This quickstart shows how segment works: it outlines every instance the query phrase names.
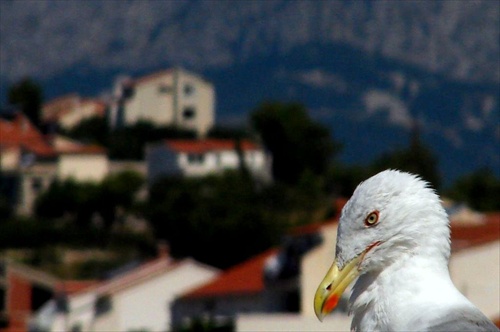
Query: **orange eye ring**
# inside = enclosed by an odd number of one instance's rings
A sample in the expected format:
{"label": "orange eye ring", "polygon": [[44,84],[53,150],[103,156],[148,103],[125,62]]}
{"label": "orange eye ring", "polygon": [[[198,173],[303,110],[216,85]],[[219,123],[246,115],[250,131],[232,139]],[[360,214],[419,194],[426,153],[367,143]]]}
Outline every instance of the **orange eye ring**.
{"label": "orange eye ring", "polygon": [[377,210],[374,211],[368,214],[364,221],[366,227],[371,227],[375,225],[376,225],[379,219],[379,211]]}

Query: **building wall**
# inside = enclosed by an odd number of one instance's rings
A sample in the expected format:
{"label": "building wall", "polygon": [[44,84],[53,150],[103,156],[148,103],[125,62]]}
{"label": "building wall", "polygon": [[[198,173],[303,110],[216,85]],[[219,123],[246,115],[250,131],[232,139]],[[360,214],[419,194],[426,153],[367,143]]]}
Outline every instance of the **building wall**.
{"label": "building wall", "polygon": [[98,115],[101,116],[101,114],[98,109],[102,107],[101,103],[97,101],[89,101],[91,100],[82,101],[78,100],[78,102],[70,110],[59,119],[59,125],[64,128],[69,129],[80,123],[82,120],[93,117]]}
{"label": "building wall", "polygon": [[108,174],[108,160],[106,154],[64,154],[59,157],[58,166],[58,177],[61,179],[73,178],[78,181],[100,181]]}
{"label": "building wall", "polygon": [[143,81],[139,81],[135,86],[133,96],[126,101],[124,117],[125,124],[130,125],[142,120],[151,121],[161,125],[171,124],[175,121],[174,117],[174,113],[173,76],[169,71],[164,74],[155,76]]}
{"label": "building wall", "polygon": [[56,177],[56,163],[48,163],[44,165],[38,165],[32,169],[20,173],[20,190],[19,201],[16,210],[20,215],[32,215],[36,199],[41,193],[48,189],[50,185]]}
{"label": "building wall", "polygon": [[175,125],[181,128],[192,129],[196,131],[199,136],[204,136],[213,125],[214,121],[215,93],[212,85],[196,75],[187,72],[181,69],[174,69],[137,80],[133,95],[125,102],[124,111],[124,123],[130,125],[142,120],[152,121],[158,125]]}
{"label": "building wall", "polygon": [[21,156],[20,149],[16,147],[12,147],[14,148],[0,148],[0,170],[3,171],[11,171],[15,170],[19,167],[19,163]]}
{"label": "building wall", "polygon": [[[129,287],[116,293],[112,296],[113,310],[108,315],[104,315],[96,320],[95,331],[121,331],[136,330],[161,331],[170,330],[171,317],[170,314],[170,303],[178,296],[182,293],[209,281],[217,275],[216,270],[209,268],[191,262],[187,262],[167,273],[163,273],[135,286]],[[110,325],[110,321],[117,325]]]}
{"label": "building wall", "polygon": [[[205,136],[214,123],[214,116],[215,94],[213,86],[209,83],[197,76],[182,70],[177,70],[177,84],[175,85],[177,94],[177,115],[178,123],[181,127],[196,130],[200,136]],[[194,116],[189,116],[190,111],[194,111]]]}
{"label": "building wall", "polygon": [[313,305],[314,301],[314,296],[317,288],[327,271],[330,267],[334,260],[336,239],[337,235],[337,223],[332,223],[321,227],[321,233],[323,240],[322,244],[312,250],[303,256],[301,264],[301,284],[300,288],[302,293],[301,296],[301,313],[305,316],[315,317],[314,309]]}
{"label": "building wall", "polygon": [[214,317],[233,317],[237,314],[242,313],[261,313],[268,312],[268,304],[265,297],[261,292],[254,294],[241,294],[202,298],[194,298],[180,299],[173,304],[172,309],[172,323],[174,327],[179,327],[189,322],[188,319],[197,318],[202,318],[208,315]]}
{"label": "building wall", "polygon": [[457,288],[487,316],[492,319],[500,317],[500,240],[484,245],[466,249],[452,254],[450,261],[450,273],[453,281]]}
{"label": "building wall", "polygon": [[17,331],[15,332],[27,331],[27,325],[31,312],[31,287],[30,283],[14,273],[10,272],[8,274],[7,303],[7,308],[9,319],[9,327],[4,331]]}
{"label": "building wall", "polygon": [[[214,151],[198,154],[182,153],[177,153],[169,149],[164,143],[149,145],[146,150],[146,154],[148,178],[150,184],[156,179],[161,176],[165,176],[182,175],[188,177],[207,176],[205,175],[221,173],[227,170],[234,170],[239,168],[239,158],[238,153],[234,150]],[[263,150],[250,150],[244,152],[244,160],[247,167],[251,173],[260,178],[267,180],[271,178],[270,159]]]}
{"label": "building wall", "polygon": [[153,184],[157,179],[163,176],[168,176],[181,175],[182,171],[179,166],[176,153],[165,148],[165,144],[162,143],[158,144],[152,144],[147,146],[146,151],[147,175],[149,185]]}
{"label": "building wall", "polygon": [[306,331],[350,331],[351,318],[345,315],[333,315],[326,317],[322,323],[315,317],[305,316],[293,314],[244,314],[237,316],[235,330],[239,332],[276,331],[287,331],[291,332],[295,331],[299,332]]}

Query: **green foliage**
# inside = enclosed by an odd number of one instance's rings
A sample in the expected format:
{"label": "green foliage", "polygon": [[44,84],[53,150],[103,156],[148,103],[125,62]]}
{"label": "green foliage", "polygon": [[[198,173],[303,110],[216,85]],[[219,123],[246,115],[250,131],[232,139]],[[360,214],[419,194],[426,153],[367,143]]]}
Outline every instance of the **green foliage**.
{"label": "green foliage", "polygon": [[110,133],[107,118],[99,116],[95,116],[83,120],[79,123],[67,131],[63,131],[64,135],[80,141],[93,144],[96,144],[107,147]]}
{"label": "green foliage", "polygon": [[500,211],[500,179],[489,169],[484,168],[476,171],[471,174],[459,178],[447,192],[447,195],[451,198],[457,201],[466,202],[471,207],[480,211]]}
{"label": "green foliage", "polygon": [[142,121],[130,126],[118,129],[110,133],[108,144],[108,151],[111,159],[124,160],[143,160],[145,147],[147,142],[155,141],[168,138],[193,138],[197,135],[192,131],[173,127],[157,127],[150,122]]}
{"label": "green foliage", "polygon": [[135,195],[144,182],[143,176],[131,171],[126,171],[121,173],[113,174],[105,178],[101,183],[87,182],[77,182],[71,179],[63,181],[56,181],[52,183],[48,190],[40,195],[35,202],[35,214],[41,218],[52,219],[56,218],[69,217],[74,220],[80,225],[88,225],[94,216],[99,214],[108,228],[116,219],[117,208],[121,208],[125,210],[130,210],[134,203],[134,199]]}
{"label": "green foliage", "polygon": [[237,139],[250,138],[251,135],[248,132],[248,131],[243,128],[223,127],[219,126],[215,126],[209,130],[207,136],[211,138],[224,139]]}
{"label": "green foliage", "polygon": [[[5,195],[0,192],[0,220],[6,220],[12,216],[13,212],[12,204],[9,201],[6,195]],[[0,180],[2,180],[1,177]]]}
{"label": "green foliage", "polygon": [[8,101],[10,104],[19,106],[21,110],[32,122],[35,126],[40,127],[40,113],[43,102],[43,94],[41,86],[36,82],[30,78],[25,78],[20,81],[9,88],[8,93]]}
{"label": "green foliage", "polygon": [[222,177],[210,177],[202,179],[165,179],[157,182],[151,190],[149,206],[146,213],[155,230],[158,237],[166,239],[171,244],[172,252],[175,256],[191,256],[203,262],[221,267],[228,267],[272,245],[278,237],[280,224],[278,220],[270,220],[263,212],[262,206],[263,202],[259,199],[252,181],[235,173],[229,173]]}
{"label": "green foliage", "polygon": [[165,178],[156,182],[150,190],[149,200],[145,213],[155,230],[155,234],[169,242],[173,256],[190,256],[206,263],[223,268],[229,267],[278,243],[283,232],[288,227],[313,221],[323,220],[331,204],[322,191],[322,184],[315,175],[305,173],[297,187],[279,183],[263,187],[255,182],[243,172],[228,172],[223,175],[196,179]]}
{"label": "green foliage", "polygon": [[438,160],[434,155],[431,150],[424,145],[420,140],[417,132],[413,134],[412,139],[408,148],[394,151],[394,152],[384,154],[374,162],[371,167],[374,174],[384,170],[390,168],[413,173],[419,175],[425,180],[431,183],[436,190],[439,190],[441,186],[441,178],[438,169]]}
{"label": "green foliage", "polygon": [[264,103],[254,110],[251,116],[252,125],[256,129],[268,150],[272,153],[273,159],[272,171],[275,180],[291,184],[297,184],[303,172],[308,171],[316,175],[323,175],[327,172],[331,159],[339,150],[339,145],[334,143],[327,128],[322,125],[311,120],[304,106],[300,104],[290,103],[275,103]]}
{"label": "green foliage", "polygon": [[326,182],[326,188],[327,192],[331,192],[336,196],[345,197],[347,198],[351,196],[358,184],[366,179],[372,175],[370,170],[368,167],[358,166],[347,166],[336,164],[329,170]]}

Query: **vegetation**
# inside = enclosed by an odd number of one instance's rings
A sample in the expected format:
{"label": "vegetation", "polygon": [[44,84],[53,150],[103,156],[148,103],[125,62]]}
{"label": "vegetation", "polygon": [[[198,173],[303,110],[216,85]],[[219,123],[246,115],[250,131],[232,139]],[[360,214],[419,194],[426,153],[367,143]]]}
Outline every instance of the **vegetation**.
{"label": "vegetation", "polygon": [[8,103],[20,107],[21,111],[30,119],[35,126],[40,127],[40,114],[43,101],[43,94],[41,86],[36,82],[30,78],[25,78],[20,81],[9,88],[8,93]]}
{"label": "vegetation", "polygon": [[[165,239],[170,243],[174,256],[191,256],[201,261],[223,268],[228,267],[241,261],[278,243],[283,232],[295,220],[304,222],[312,220],[320,204],[309,201],[309,204],[297,204],[299,200],[304,201],[301,190],[281,185],[263,187],[240,171],[226,173],[222,176],[214,176],[198,179],[165,178],[157,182],[151,189],[146,215],[154,228],[157,236]],[[312,193],[316,188],[308,188]],[[314,195],[321,195],[317,191]]]}
{"label": "vegetation", "polygon": [[117,219],[117,215],[119,208],[123,211],[131,211],[134,205],[134,197],[145,181],[142,176],[132,171],[126,171],[119,173],[110,175],[104,179],[101,183],[89,182],[77,182],[72,179],[61,181],[56,181],[52,183],[47,191],[38,196],[35,205],[35,213],[39,218],[46,219],[53,219],[68,218],[73,220],[79,225],[84,226],[88,226],[95,217],[99,216],[106,228],[111,227],[112,223]]}
{"label": "vegetation", "polygon": [[[413,131],[408,147],[384,154],[368,166],[345,166],[335,160],[342,146],[333,140],[328,128],[310,119],[306,107],[297,103],[265,102],[251,111],[251,129],[216,127],[209,132],[208,137],[240,140],[247,138],[259,139],[272,155],[274,183],[260,183],[243,168],[220,175],[194,179],[162,178],[151,187],[147,201],[138,201],[137,196],[146,183],[138,173],[125,172],[108,176],[101,182],[56,181],[37,198],[35,210],[37,220],[15,217],[6,195],[0,195],[0,248],[37,248],[26,260],[31,264],[48,266],[55,271],[61,259],[57,246],[80,247],[96,247],[124,253],[107,260],[96,259],[57,273],[89,278],[134,257],[145,257],[155,254],[155,240],[160,239],[168,240],[174,257],[191,256],[206,263],[222,268],[226,268],[279,243],[282,234],[291,227],[323,220],[333,213],[332,201],[335,196],[349,197],[359,182],[386,168],[395,168],[419,174],[437,189],[442,189],[437,166],[438,160],[420,139],[418,131]],[[171,127],[157,127],[148,121],[111,131],[105,118],[95,117],[83,121],[63,134],[88,143],[104,145],[112,159],[142,159],[146,143],[167,138],[195,138],[194,132]],[[489,170],[480,170],[457,181],[446,193],[452,198],[467,203],[480,211],[499,210],[500,180]],[[42,94],[38,84],[27,78],[9,89],[9,102],[16,104],[38,125]],[[126,230],[120,221],[131,214],[146,218],[152,231],[140,234]]]}
{"label": "vegetation", "polygon": [[451,198],[458,201],[467,202],[471,207],[480,211],[500,211],[500,178],[496,177],[490,169],[482,168],[469,175],[459,178],[447,192],[447,195]]}
{"label": "vegetation", "polygon": [[273,159],[273,165],[272,169],[274,179],[289,184],[297,184],[306,171],[317,176],[322,176],[326,174],[333,157],[340,151],[340,145],[333,142],[330,133],[326,127],[311,120],[305,107],[300,104],[271,102],[264,103],[254,110],[251,116],[252,125],[258,133],[267,149],[271,152]]}

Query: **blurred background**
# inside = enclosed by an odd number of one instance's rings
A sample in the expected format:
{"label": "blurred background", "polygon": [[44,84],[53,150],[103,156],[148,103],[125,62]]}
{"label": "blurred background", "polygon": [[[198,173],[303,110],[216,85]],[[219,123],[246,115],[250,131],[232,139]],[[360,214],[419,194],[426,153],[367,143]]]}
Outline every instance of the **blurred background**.
{"label": "blurred background", "polygon": [[[499,297],[500,257],[500,4],[496,1],[196,1],[95,1],[13,0],[0,3],[0,329],[8,331],[114,330],[131,331],[195,330],[200,331],[262,330],[349,329],[345,302],[323,326],[315,322],[311,296],[333,257],[337,215],[359,182],[388,167],[421,174],[439,193],[452,220],[453,255],[450,267],[457,286],[492,319],[500,323]],[[486,271],[478,281],[475,271]]]}

